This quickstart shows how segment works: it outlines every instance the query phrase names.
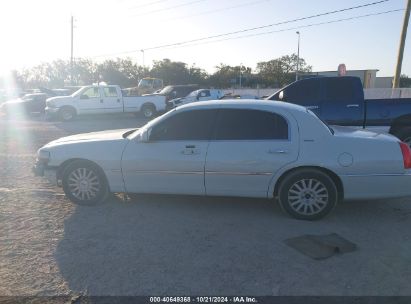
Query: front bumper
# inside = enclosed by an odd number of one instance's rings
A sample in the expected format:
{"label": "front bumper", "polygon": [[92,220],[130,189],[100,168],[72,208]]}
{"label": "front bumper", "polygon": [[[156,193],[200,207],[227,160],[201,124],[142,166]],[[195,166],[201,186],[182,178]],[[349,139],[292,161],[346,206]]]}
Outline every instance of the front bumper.
{"label": "front bumper", "polygon": [[60,184],[57,178],[57,168],[48,166],[44,164],[37,162],[32,168],[32,172],[33,172],[35,176],[41,176],[47,179],[52,185],[59,186]]}

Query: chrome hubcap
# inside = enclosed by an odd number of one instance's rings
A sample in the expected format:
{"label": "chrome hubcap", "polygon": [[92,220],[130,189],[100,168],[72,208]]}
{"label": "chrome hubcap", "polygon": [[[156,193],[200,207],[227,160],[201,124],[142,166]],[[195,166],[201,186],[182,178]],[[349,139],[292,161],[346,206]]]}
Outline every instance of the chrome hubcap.
{"label": "chrome hubcap", "polygon": [[302,179],[293,184],[290,188],[288,192],[288,202],[292,209],[298,213],[304,215],[312,215],[320,212],[327,206],[329,197],[328,191],[324,184],[319,181],[315,179]]}
{"label": "chrome hubcap", "polygon": [[150,108],[146,108],[144,111],[145,118],[146,117],[151,117],[153,114],[151,109]]}
{"label": "chrome hubcap", "polygon": [[95,198],[100,190],[100,182],[98,177],[93,170],[86,168],[78,168],[70,173],[68,177],[68,186],[71,194],[78,199],[83,200],[89,200]]}

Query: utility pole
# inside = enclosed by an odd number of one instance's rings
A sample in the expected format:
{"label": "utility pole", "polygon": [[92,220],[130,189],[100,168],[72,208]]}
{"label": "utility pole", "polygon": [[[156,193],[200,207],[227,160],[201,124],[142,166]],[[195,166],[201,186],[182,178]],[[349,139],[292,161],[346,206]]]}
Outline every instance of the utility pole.
{"label": "utility pole", "polygon": [[74,24],[74,19],[72,15],[71,17],[71,48],[70,65],[70,75],[71,85],[74,85],[74,81],[73,72],[74,74],[73,65],[73,41]]}
{"label": "utility pole", "polygon": [[401,35],[397,61],[396,69],[393,84],[393,88],[398,88],[400,83],[401,70],[402,66],[403,55],[405,46],[406,37],[411,7],[411,0],[407,0],[407,4],[406,11],[405,10],[403,25]]}
{"label": "utility pole", "polygon": [[143,67],[145,67],[145,53],[144,49],[141,50],[142,54]]}
{"label": "utility pole", "polygon": [[298,30],[296,33],[298,36],[298,43],[297,56],[297,60],[296,77],[296,81],[298,81],[299,68],[300,52],[300,33]]}

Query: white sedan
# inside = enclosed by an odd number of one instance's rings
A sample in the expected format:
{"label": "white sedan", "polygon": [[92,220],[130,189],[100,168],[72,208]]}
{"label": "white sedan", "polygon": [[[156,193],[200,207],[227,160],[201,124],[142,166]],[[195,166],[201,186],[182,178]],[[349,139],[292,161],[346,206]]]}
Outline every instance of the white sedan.
{"label": "white sedan", "polygon": [[228,100],[200,102],[179,107],[151,121],[140,129],[107,131],[69,136],[50,142],[39,150],[34,172],[62,186],[68,198],[76,203],[93,204],[103,201],[109,192],[138,193],[152,193],[277,198],[283,209],[294,218],[312,220],[322,218],[333,210],[337,203],[343,199],[372,199],[411,196],[411,155],[409,147],[393,136],[342,127],[329,127],[306,108],[287,103],[259,100]]}

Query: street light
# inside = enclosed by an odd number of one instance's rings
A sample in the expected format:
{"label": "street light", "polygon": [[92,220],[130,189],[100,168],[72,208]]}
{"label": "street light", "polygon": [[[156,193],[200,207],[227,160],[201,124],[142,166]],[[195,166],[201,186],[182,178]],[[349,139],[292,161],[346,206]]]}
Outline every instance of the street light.
{"label": "street light", "polygon": [[297,61],[296,76],[296,81],[298,80],[299,68],[299,61],[300,55],[299,57],[300,49],[300,33],[298,30],[296,33],[298,36],[298,42],[297,57]]}

